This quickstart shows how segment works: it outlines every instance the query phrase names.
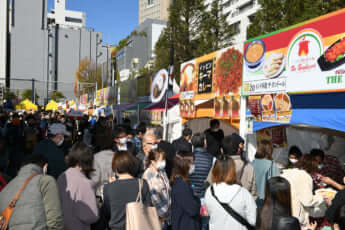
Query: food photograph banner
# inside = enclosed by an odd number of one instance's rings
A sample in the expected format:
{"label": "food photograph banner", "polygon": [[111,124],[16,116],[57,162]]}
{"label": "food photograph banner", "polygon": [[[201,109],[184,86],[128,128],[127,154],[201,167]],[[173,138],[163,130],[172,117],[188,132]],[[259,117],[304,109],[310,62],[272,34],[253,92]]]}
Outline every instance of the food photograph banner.
{"label": "food photograph banner", "polygon": [[309,93],[330,92],[345,91],[345,82],[343,78],[345,74],[345,29],[339,23],[345,21],[345,9],[344,9],[279,31],[247,41],[244,45],[244,55],[243,80],[242,95],[248,95],[267,94],[279,92],[298,93]]}
{"label": "food photograph banner", "polygon": [[222,119],[239,118],[240,104],[240,96],[238,95],[233,96],[225,95],[227,96],[218,97],[214,98],[214,115],[212,115],[216,118]]}
{"label": "food photograph banner", "polygon": [[180,90],[180,99],[182,100],[215,98],[215,96],[234,95],[240,94],[242,82],[243,57],[242,52],[243,48],[243,44],[238,44],[195,59],[184,63],[181,65]]}

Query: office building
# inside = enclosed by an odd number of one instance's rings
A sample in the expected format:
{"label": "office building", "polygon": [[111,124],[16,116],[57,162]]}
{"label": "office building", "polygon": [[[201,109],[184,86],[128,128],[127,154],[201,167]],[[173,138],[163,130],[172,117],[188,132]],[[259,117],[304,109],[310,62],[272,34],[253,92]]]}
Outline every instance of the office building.
{"label": "office building", "polygon": [[66,10],[66,0],[55,0],[55,5],[53,10],[47,15],[48,17],[48,23],[51,24],[57,24],[61,26],[59,27],[80,28],[85,28],[86,24],[86,17],[84,12],[80,12],[76,11]]}
{"label": "office building", "polygon": [[168,9],[172,1],[173,0],[139,0],[139,15],[138,20],[139,25],[148,19],[157,19],[167,21],[168,19],[169,14]]}
{"label": "office building", "polygon": [[141,68],[146,67],[150,67],[153,63],[155,57],[154,52],[155,45],[159,38],[161,33],[166,26],[166,22],[161,20],[153,19],[147,19],[135,29],[138,33],[145,32],[145,36],[136,36],[130,37],[128,41],[126,46],[119,50],[116,55],[117,63],[117,68],[119,72],[121,81],[128,79],[129,75],[134,72]]}
{"label": "office building", "polygon": [[8,1],[6,0],[0,0],[0,85],[5,85],[5,83],[7,64],[6,56],[7,50],[7,19],[8,5]]}
{"label": "office building", "polygon": [[[9,40],[10,51],[5,59],[10,62],[8,70],[7,81],[7,86],[20,95],[23,90],[32,89],[32,79],[35,79],[35,88],[36,92],[40,98],[38,102],[42,105],[49,94],[53,91],[61,91],[68,99],[75,98],[75,87],[76,73],[82,59],[87,58],[91,61],[92,65],[98,64],[100,66],[107,61],[108,48],[102,46],[102,33],[96,32],[92,29],[84,28],[85,16],[83,12],[82,23],[70,24],[70,23],[59,19],[58,14],[54,14],[55,19],[48,17],[47,6],[47,0],[14,0],[10,1]],[[58,9],[65,9],[65,1],[59,0],[55,0],[56,5],[53,12],[63,12]],[[104,77],[105,81],[109,81],[109,74]],[[103,71],[102,74],[109,73],[109,71]]]}
{"label": "office building", "polygon": [[[247,40],[247,29],[251,22],[251,19],[260,8],[260,3],[259,5],[258,0],[219,0],[222,4],[223,9],[224,13],[229,13],[228,21],[229,23],[230,24],[235,26],[235,33],[236,33],[233,38],[234,43],[240,43],[246,40]],[[210,3],[215,0],[206,0],[206,3]]]}

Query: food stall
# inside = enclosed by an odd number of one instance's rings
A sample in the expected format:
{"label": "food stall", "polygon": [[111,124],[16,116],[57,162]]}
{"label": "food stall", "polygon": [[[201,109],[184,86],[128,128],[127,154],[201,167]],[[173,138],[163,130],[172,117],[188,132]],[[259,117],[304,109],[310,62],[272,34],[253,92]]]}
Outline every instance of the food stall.
{"label": "food stall", "polygon": [[272,140],[274,148],[274,159],[283,164],[287,162],[287,152],[290,146],[297,145],[305,154],[313,148],[321,148],[328,154],[338,156],[344,163],[345,157],[343,151],[345,144],[345,81],[343,80],[345,73],[345,29],[334,25],[345,19],[345,9],[343,9],[282,30],[246,41],[244,45],[242,96],[247,99],[247,118],[241,122],[246,122],[249,159],[253,159],[255,154],[257,141],[264,139]]}
{"label": "food stall", "polygon": [[[243,44],[238,44],[220,50],[184,63],[181,65],[180,90],[180,114],[183,119],[182,122],[191,127],[193,123],[199,124],[207,118],[216,118],[222,121],[221,129],[225,126],[230,126],[231,130],[226,134],[232,134],[229,132],[238,132],[240,124],[240,111],[241,99],[240,94],[241,90],[242,70],[243,66],[242,57]],[[204,129],[208,128],[208,125]]]}

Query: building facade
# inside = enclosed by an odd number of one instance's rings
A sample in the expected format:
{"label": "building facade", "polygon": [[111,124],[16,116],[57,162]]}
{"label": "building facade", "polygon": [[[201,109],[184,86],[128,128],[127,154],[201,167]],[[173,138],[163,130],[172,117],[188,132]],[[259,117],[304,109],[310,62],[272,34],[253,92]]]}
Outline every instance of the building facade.
{"label": "building facade", "polygon": [[154,52],[155,45],[157,42],[161,33],[166,26],[166,22],[161,20],[153,19],[147,19],[144,23],[140,24],[136,29],[137,33],[145,32],[145,35],[141,36],[136,36],[130,37],[128,41],[126,46],[119,50],[116,55],[117,63],[117,69],[119,72],[121,81],[128,79],[129,75],[134,72],[144,67],[148,67],[152,64],[155,57]]}
{"label": "building facade", "polygon": [[139,25],[148,19],[157,19],[167,21],[168,19],[169,14],[168,9],[172,1],[173,0],[139,0],[139,12],[138,23]]}
{"label": "building facade", "polygon": [[57,24],[61,27],[84,28],[85,28],[86,24],[86,17],[84,12],[82,12],[66,10],[66,0],[55,0],[55,6],[53,10],[47,15],[48,17],[49,24]]}
{"label": "building facade", "polygon": [[[59,0],[55,0],[55,6],[54,13],[48,17],[47,6],[47,0],[12,0],[10,3],[10,19],[8,23],[10,29],[8,34],[10,51],[6,58],[10,63],[8,70],[7,81],[7,85],[11,90],[19,95],[24,90],[32,88],[33,78],[36,93],[39,97],[39,104],[44,104],[52,91],[60,91],[68,98],[75,98],[76,75],[81,61],[86,58],[94,65],[98,65],[101,70],[105,81],[109,81],[109,69],[111,65],[109,61],[110,57],[109,48],[102,46],[102,33],[96,32],[92,29],[85,28],[85,14],[81,12],[82,23],[70,24],[70,23],[59,19],[57,12],[61,12],[65,5],[65,1]],[[107,63],[108,69],[103,70],[103,63]],[[63,15],[67,15],[71,11],[66,11]]]}
{"label": "building facade", "polygon": [[[260,8],[260,5],[257,0],[220,0],[222,3],[224,13],[229,13],[228,21],[230,25],[234,25],[235,29],[235,34],[233,38],[234,43],[238,43],[243,42],[248,39],[247,34],[247,29],[250,24],[253,17]],[[206,0],[206,3],[210,4],[213,0]]]}
{"label": "building facade", "polygon": [[5,83],[7,64],[6,56],[7,52],[7,30],[8,26],[7,25],[8,5],[8,1],[6,0],[0,0],[0,84],[5,85]]}

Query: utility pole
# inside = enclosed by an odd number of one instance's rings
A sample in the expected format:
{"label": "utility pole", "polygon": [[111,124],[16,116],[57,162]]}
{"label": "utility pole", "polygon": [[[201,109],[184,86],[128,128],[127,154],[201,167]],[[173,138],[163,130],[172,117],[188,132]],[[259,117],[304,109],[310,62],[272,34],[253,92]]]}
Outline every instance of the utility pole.
{"label": "utility pole", "polygon": [[36,104],[35,97],[35,80],[36,79],[32,78],[32,100],[34,104]]}

